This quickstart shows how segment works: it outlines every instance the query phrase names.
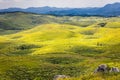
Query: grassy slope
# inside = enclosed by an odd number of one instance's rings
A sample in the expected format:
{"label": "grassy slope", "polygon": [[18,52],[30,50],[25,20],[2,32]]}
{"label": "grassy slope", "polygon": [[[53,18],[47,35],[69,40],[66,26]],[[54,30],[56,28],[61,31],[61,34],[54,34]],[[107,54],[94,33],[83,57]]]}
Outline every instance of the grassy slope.
{"label": "grassy slope", "polygon": [[15,13],[11,13],[1,14],[0,17],[0,27],[1,33],[0,34],[4,34],[15,33],[19,31],[28,29],[32,28],[37,25],[43,24],[51,22],[55,22],[54,17],[41,15],[27,13],[17,12]]}
{"label": "grassy slope", "polygon": [[[96,21],[97,22],[93,24],[88,26],[89,27],[76,26],[68,24],[56,24],[58,23],[46,24],[40,25],[28,30],[23,31],[15,34],[0,36],[0,74],[1,80],[5,78],[5,79],[10,80],[27,80],[25,79],[33,80],[37,80],[35,79],[42,80],[51,80],[55,74],[64,74],[69,75],[72,77],[81,77],[79,78],[75,78],[75,80],[79,79],[83,80],[99,80],[103,79],[110,80],[119,80],[119,74],[107,74],[103,75],[101,74],[95,75],[91,75],[91,74],[98,65],[103,63],[107,64],[112,67],[113,66],[119,67],[120,69],[120,65],[119,58],[120,54],[119,48],[120,50],[120,39],[119,34],[120,36],[119,18],[107,18],[109,19],[104,18],[100,18],[91,17],[85,18],[85,17],[81,19],[91,22],[91,18],[93,18],[92,20]],[[103,20],[109,23],[103,27],[101,27],[97,24],[102,22]],[[76,19],[76,20],[80,18],[81,17],[72,17],[72,20]],[[82,74],[84,76],[80,76]],[[64,18],[66,17],[61,17]],[[116,27],[117,24],[117,29]]]}
{"label": "grassy slope", "polygon": [[[119,22],[120,20],[120,19],[116,17],[110,18],[112,19],[100,17],[83,17],[75,16],[71,17],[67,16],[60,17],[47,15],[40,15],[28,13],[16,12],[14,13],[10,13],[0,14],[0,34],[8,34],[15,33],[20,31],[29,29],[34,27],[35,26],[43,24],[54,23],[64,24],[68,24],[80,26],[85,27],[93,24],[105,22]],[[116,27],[119,27],[119,23],[115,23]],[[108,26],[110,25],[112,24],[108,24]],[[113,27],[115,26],[110,26]]]}

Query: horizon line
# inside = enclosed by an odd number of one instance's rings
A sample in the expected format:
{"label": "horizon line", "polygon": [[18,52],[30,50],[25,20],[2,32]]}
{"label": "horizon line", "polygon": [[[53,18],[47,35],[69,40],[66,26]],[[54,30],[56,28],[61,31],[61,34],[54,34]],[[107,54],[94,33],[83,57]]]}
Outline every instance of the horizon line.
{"label": "horizon line", "polygon": [[106,5],[99,7],[61,7],[49,6],[37,6],[39,7],[35,6],[32,6],[24,8],[20,7],[12,7],[0,9],[1,10],[13,8],[25,9],[32,8],[42,8],[46,7],[53,8],[61,8],[66,9],[64,8],[69,9],[82,8],[99,8],[104,7],[104,6],[114,4],[119,3],[120,5],[120,2],[117,2],[113,3],[109,4],[111,3],[107,4],[104,4]]}

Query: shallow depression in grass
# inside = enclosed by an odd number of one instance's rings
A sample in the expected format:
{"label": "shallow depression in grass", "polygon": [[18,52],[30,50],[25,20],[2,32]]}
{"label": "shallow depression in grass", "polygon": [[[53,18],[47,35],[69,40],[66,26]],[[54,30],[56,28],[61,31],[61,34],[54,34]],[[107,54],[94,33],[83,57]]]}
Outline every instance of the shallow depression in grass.
{"label": "shallow depression in grass", "polygon": [[78,63],[83,61],[83,59],[78,58],[70,56],[64,56],[66,57],[62,56],[64,57],[52,57],[45,59],[45,61],[53,64],[73,64]]}

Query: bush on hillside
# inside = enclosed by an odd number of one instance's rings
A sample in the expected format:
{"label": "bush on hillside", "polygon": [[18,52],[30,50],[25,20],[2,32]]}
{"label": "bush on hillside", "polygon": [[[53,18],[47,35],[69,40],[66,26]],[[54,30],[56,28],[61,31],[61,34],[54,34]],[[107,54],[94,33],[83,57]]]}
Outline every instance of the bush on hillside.
{"label": "bush on hillside", "polygon": [[101,27],[103,27],[108,23],[99,23],[98,25]]}

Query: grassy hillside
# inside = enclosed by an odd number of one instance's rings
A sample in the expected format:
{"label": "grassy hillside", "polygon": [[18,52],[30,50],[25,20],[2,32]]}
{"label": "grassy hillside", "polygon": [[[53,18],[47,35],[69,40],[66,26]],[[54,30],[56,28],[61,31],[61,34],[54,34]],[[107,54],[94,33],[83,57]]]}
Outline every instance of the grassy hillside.
{"label": "grassy hillside", "polygon": [[1,31],[6,31],[1,33],[1,34],[5,34],[17,32],[23,30],[29,29],[39,24],[47,23],[52,19],[48,16],[37,15],[28,13],[15,12],[17,13],[11,13],[1,14],[0,17],[0,27]]}
{"label": "grassy hillside", "polygon": [[[12,33],[20,32],[20,31],[27,30],[27,29],[30,29],[38,25],[41,25],[41,24],[49,24],[49,23],[70,24],[70,25],[82,26],[82,27],[85,27],[94,24],[98,23],[99,24],[99,23],[115,22],[115,24],[112,26],[111,27],[114,27],[114,25],[116,25],[116,27],[119,27],[119,21],[120,21],[120,18],[119,17],[118,18],[117,17],[113,17],[110,19],[109,18],[103,18],[103,17],[80,17],[80,16],[73,16],[73,17],[69,17],[69,16],[62,16],[62,17],[58,17],[58,16],[50,16],[50,15],[37,15],[37,14],[31,14],[32,13],[14,12],[14,13],[3,13],[3,14],[0,14],[0,34],[3,34],[4,35],[4,34],[11,34]],[[108,26],[112,24],[109,23]],[[117,24],[116,22],[118,22]]]}
{"label": "grassy hillside", "polygon": [[[47,23],[40,24],[33,27],[29,26],[24,28],[26,28],[26,29],[20,32],[12,34],[5,35],[1,35],[0,38],[0,80],[52,80],[54,76],[54,75],[61,74],[68,75],[71,77],[70,80],[103,80],[101,79],[110,80],[119,80],[120,76],[120,74],[119,73],[111,74],[92,74],[98,65],[102,64],[106,64],[112,67],[114,66],[120,68],[120,50],[119,52],[120,46],[120,21],[119,23],[120,18],[118,17],[105,18],[99,17],[76,17],[78,16],[70,17],[66,16],[62,17],[48,16],[43,15],[45,20],[45,17],[49,17],[47,20],[51,18],[52,21],[54,17],[57,20]],[[24,15],[29,16],[34,14],[24,14]],[[19,17],[22,14],[24,13],[19,13]],[[5,14],[4,17],[9,14]],[[64,21],[63,20],[69,20],[67,21],[62,22]],[[32,24],[28,23],[26,24],[30,25]],[[39,17],[36,17],[34,20]],[[29,18],[26,19],[30,20]],[[42,15],[37,15],[40,16]]]}

